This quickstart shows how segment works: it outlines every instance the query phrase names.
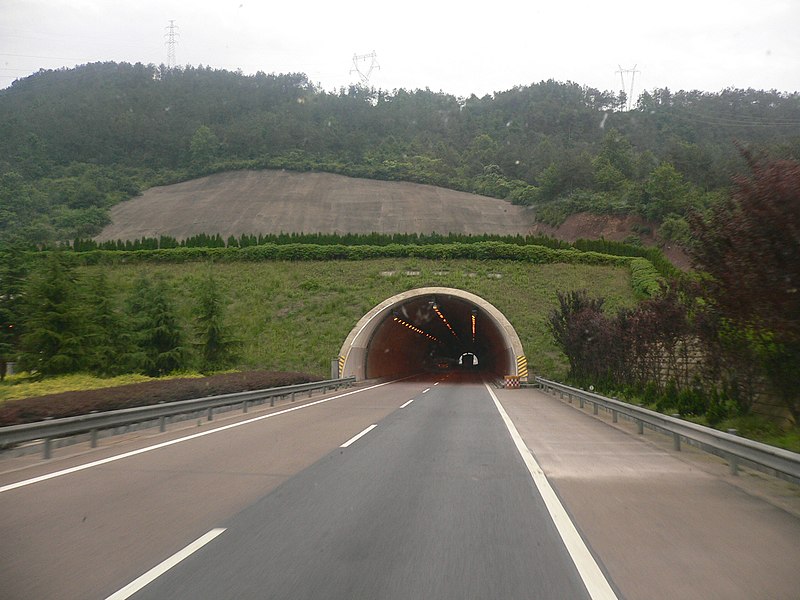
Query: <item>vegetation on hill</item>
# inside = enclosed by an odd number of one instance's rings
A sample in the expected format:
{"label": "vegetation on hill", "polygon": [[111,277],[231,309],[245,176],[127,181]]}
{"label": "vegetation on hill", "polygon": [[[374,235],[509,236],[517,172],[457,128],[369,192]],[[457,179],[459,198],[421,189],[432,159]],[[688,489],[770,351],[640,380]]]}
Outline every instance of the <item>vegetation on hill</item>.
{"label": "vegetation on hill", "polygon": [[[482,97],[460,98],[427,90],[376,90],[355,86],[332,93],[317,88],[301,74],[251,76],[202,68],[99,63],[32,75],[0,93],[0,357],[20,356],[22,364],[42,375],[87,370],[105,375],[136,371],[155,375],[184,368],[264,367],[323,372],[350,326],[370,307],[399,290],[425,285],[449,285],[476,292],[501,308],[519,330],[528,354],[551,376],[566,375],[567,358],[574,377],[667,394],[672,407],[685,412],[746,410],[755,380],[772,389],[797,424],[798,299],[798,161],[800,157],[800,95],[796,93],[730,89],[715,93],[661,89],[643,92],[632,110],[625,110],[626,97],[567,82],[546,81]],[[700,274],[693,286],[684,281],[655,295],[658,274],[668,280],[673,271],[659,253],[601,241],[565,244],[539,239],[348,236],[252,236],[223,240],[214,231],[190,240],[158,239],[96,244],[89,239],[108,221],[108,208],[148,188],[229,169],[323,170],[351,176],[426,183],[495,197],[534,207],[538,219],[552,224],[577,211],[634,214],[659,224],[660,238],[685,243]],[[703,388],[690,376],[665,382],[634,342],[658,353],[684,351],[690,338],[718,360],[705,364]],[[74,244],[74,252],[22,254],[25,250],[57,246],[60,241]],[[375,275],[381,271],[422,272],[416,279]],[[580,279],[603,301],[576,295]],[[619,267],[627,268],[625,293],[619,292]],[[604,293],[603,271],[617,281]],[[584,343],[601,341],[602,358]],[[214,278],[199,273],[214,259]],[[314,338],[308,347],[286,341]],[[753,177],[733,179],[749,167]],[[559,281],[538,279],[558,271]],[[629,305],[641,298],[651,298],[633,310]],[[482,277],[490,267],[501,279]]]}
{"label": "vegetation on hill", "polygon": [[570,362],[570,376],[577,381],[643,396],[659,408],[707,418],[713,424],[731,416],[747,415],[756,404],[778,407],[776,413],[796,428],[800,421],[800,209],[800,161],[761,162],[747,155],[751,176],[738,178],[730,199],[714,208],[709,215],[694,213],[689,223],[696,242],[690,250],[698,275],[672,284],[631,310],[625,309],[612,316],[603,311],[603,299],[578,292],[559,295],[559,308],[550,315],[550,328]]}
{"label": "vegetation on hill", "polygon": [[[555,290],[589,287],[609,297],[610,307],[631,306],[636,300],[624,258],[606,265],[532,263],[528,261],[407,255],[359,260],[247,261],[161,261],[155,262],[117,261],[96,266],[74,266],[64,259],[71,254],[53,254],[30,264],[32,270],[18,313],[19,344],[14,353],[23,367],[34,370],[39,377],[79,371],[108,375],[130,372],[157,374],[171,370],[238,368],[301,371],[325,377],[347,334],[364,314],[388,297],[415,287],[444,286],[470,291],[492,302],[514,323],[529,356],[532,369],[555,377],[564,375],[564,361],[546,330],[545,317],[556,301]],[[49,319],[68,313],[81,317],[66,321],[48,346],[37,341],[52,331],[40,326],[45,305],[40,295],[33,296],[45,274],[58,272],[62,301]],[[221,353],[209,366],[207,318],[210,312],[202,300],[211,272],[221,301],[213,315],[221,338],[236,341],[232,354]],[[96,297],[98,276],[105,278],[106,286],[101,298]],[[101,363],[97,356],[114,356],[113,363]],[[107,310],[93,310],[102,300]],[[113,336],[103,329],[111,323]]]}
{"label": "vegetation on hill", "polygon": [[222,170],[249,168],[278,168],[328,171],[352,176],[426,183],[487,195],[534,206],[540,219],[555,223],[574,211],[636,213],[663,224],[661,235],[678,240],[686,238],[685,213],[689,207],[707,207],[723,196],[732,175],[745,167],[733,140],[782,158],[800,158],[800,94],[732,89],[714,93],[660,89],[643,92],[633,110],[625,110],[625,95],[552,80],[514,88],[491,96],[462,98],[428,90],[377,90],[354,86],[331,93],[317,88],[302,74],[243,74],[200,67],[172,68],[111,62],[37,73],[0,92],[0,239],[41,243],[93,236],[108,220],[108,208],[150,186],[179,181]]}

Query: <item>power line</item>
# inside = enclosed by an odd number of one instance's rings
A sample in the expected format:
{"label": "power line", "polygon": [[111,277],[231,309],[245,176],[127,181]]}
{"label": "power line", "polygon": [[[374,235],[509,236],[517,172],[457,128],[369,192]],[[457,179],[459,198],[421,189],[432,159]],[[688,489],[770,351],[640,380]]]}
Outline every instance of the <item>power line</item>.
{"label": "power line", "polygon": [[741,118],[716,116],[705,114],[684,112],[679,108],[672,108],[663,112],[671,116],[690,121],[699,122],[712,125],[731,127],[747,127],[792,126],[800,126],[800,120],[772,120],[749,117]]}

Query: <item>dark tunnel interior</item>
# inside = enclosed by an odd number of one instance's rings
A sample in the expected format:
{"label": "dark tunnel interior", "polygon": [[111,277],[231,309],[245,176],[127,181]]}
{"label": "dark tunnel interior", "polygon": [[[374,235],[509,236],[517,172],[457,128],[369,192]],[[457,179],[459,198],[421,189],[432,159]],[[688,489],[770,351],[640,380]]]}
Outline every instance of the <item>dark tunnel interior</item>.
{"label": "dark tunnel interior", "polygon": [[508,350],[503,333],[491,317],[478,306],[462,298],[446,295],[414,297],[396,306],[385,317],[374,333],[367,348],[366,369],[367,378],[395,377],[425,372],[468,371],[500,375],[511,372],[512,353]]}

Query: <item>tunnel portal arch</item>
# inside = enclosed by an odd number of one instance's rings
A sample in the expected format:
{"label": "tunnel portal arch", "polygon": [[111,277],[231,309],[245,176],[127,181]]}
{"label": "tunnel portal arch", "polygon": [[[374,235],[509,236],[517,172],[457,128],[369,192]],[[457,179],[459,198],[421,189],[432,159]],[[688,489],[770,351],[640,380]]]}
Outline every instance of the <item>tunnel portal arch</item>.
{"label": "tunnel portal arch", "polygon": [[454,288],[429,287],[410,290],[384,300],[362,317],[348,335],[341,348],[338,359],[340,377],[354,377],[358,380],[408,375],[424,371],[446,370],[459,367],[459,357],[465,354],[474,354],[479,369],[501,377],[505,375],[517,375],[523,381],[527,379],[527,363],[519,336],[505,315],[489,302],[475,294]]}

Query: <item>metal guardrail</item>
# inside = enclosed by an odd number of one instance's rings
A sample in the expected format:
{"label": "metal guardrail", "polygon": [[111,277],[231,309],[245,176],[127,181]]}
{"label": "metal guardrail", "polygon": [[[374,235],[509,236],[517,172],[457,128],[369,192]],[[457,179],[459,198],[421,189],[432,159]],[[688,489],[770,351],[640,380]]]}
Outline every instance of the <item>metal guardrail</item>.
{"label": "metal guardrail", "polygon": [[542,378],[537,376],[534,381],[548,393],[559,394],[561,398],[567,397],[570,402],[577,400],[581,409],[587,402],[593,406],[593,414],[597,415],[600,407],[611,413],[613,422],[618,422],[619,414],[637,424],[638,434],[643,434],[645,427],[672,436],[674,449],[680,451],[682,441],[726,460],[729,464],[731,474],[737,475],[739,466],[746,466],[772,475],[795,484],[800,484],[800,454],[743,438],[730,433],[726,433],[620,401]]}
{"label": "metal guardrail", "polygon": [[47,420],[39,422],[4,427],[0,427],[0,448],[5,448],[32,441],[44,440],[43,458],[51,458],[53,440],[87,433],[91,434],[91,446],[96,447],[98,431],[150,421],[158,421],[160,430],[164,432],[168,417],[184,414],[205,412],[207,420],[211,421],[217,408],[241,404],[244,413],[252,405],[270,400],[270,406],[274,406],[275,398],[290,397],[293,402],[297,394],[307,392],[310,398],[315,389],[324,391],[352,386],[355,382],[355,377],[350,377],[237,393],[228,394],[154,405],[86,414],[78,416]]}

